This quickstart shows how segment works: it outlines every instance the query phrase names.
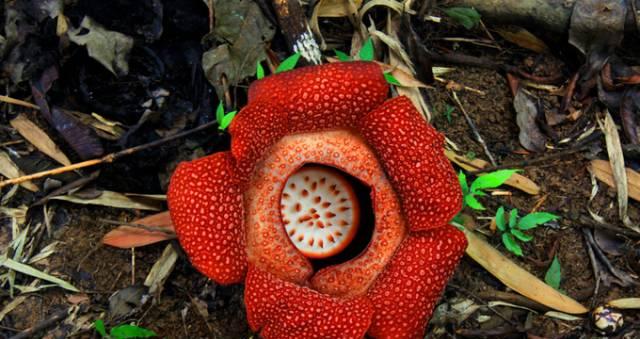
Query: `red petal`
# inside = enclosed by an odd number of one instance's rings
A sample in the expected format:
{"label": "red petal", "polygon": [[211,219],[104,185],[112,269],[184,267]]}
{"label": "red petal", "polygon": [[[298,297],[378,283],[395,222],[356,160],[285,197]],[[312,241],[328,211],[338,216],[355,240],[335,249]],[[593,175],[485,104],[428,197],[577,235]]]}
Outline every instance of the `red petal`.
{"label": "red petal", "polygon": [[248,321],[252,330],[256,331],[260,330],[261,336],[266,339],[303,338],[316,338],[321,339],[328,338],[362,338],[370,324],[373,311],[370,301],[364,296],[353,298],[334,298],[317,292],[311,289],[278,279],[269,273],[262,271],[251,266],[248,272],[245,289],[245,301]]}
{"label": "red petal", "polygon": [[282,107],[276,106],[270,102],[265,101],[251,104],[242,109],[234,119],[229,129],[231,136],[231,152],[236,162],[236,168],[240,176],[243,180],[247,179],[253,171],[256,164],[263,156],[266,150],[287,133],[287,115],[282,111]]}
{"label": "red petal", "polygon": [[303,67],[295,70],[273,75],[252,83],[249,92],[249,106],[255,102],[268,101],[276,104],[288,113],[290,132],[313,131],[321,129],[345,126],[352,126],[365,114],[381,104],[386,98],[388,94],[388,86],[384,78],[382,70],[378,64],[371,62],[342,62],[317,66]]}
{"label": "red petal", "polygon": [[434,307],[462,255],[467,243],[463,233],[451,226],[447,226],[441,228],[414,233],[402,244],[385,270],[368,293],[375,310],[372,324],[367,334],[377,338],[423,338],[425,329]]}
{"label": "red petal", "polygon": [[385,170],[399,195],[410,226],[411,230],[425,230],[446,225],[460,209],[462,199],[461,190],[456,175],[450,163],[444,154],[443,136],[424,120],[408,98],[402,96],[387,101],[382,106],[366,115],[360,123],[361,132],[377,153]]}
{"label": "red petal", "polygon": [[168,192],[168,202],[178,238],[194,266],[211,279],[221,284],[228,284],[241,282],[245,275],[246,265],[244,219],[242,194],[234,177],[230,154],[226,152],[221,152],[187,163],[181,163],[172,176]]}

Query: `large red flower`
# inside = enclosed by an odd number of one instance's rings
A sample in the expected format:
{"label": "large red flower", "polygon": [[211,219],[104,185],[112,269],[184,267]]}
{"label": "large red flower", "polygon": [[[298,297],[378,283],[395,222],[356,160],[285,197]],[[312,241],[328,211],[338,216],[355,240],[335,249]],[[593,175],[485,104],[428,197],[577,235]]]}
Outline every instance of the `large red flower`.
{"label": "large red flower", "polygon": [[231,151],[218,153],[179,166],[172,178],[168,193],[170,210],[179,240],[196,268],[221,285],[246,281],[245,300],[249,326],[266,338],[360,338],[366,334],[380,338],[417,338],[422,336],[435,304],[467,245],[464,235],[447,223],[461,207],[461,193],[455,174],[443,151],[443,136],[423,120],[406,96],[387,100],[388,88],[379,65],[367,62],[350,62],[307,67],[271,76],[253,83],[249,90],[249,102],[229,127],[232,138]]}

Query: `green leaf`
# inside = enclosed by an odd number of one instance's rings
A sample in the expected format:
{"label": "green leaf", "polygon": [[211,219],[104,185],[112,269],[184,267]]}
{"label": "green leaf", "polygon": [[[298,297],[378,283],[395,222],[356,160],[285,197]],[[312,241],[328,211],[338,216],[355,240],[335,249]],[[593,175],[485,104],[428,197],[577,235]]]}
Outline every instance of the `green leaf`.
{"label": "green leaf", "polygon": [[265,72],[263,67],[260,62],[260,61],[257,62],[256,75],[257,79],[261,79],[264,78]]}
{"label": "green leaf", "polygon": [[397,86],[402,86],[402,84],[390,73],[384,73],[385,80],[390,84]]}
{"label": "green leaf", "polygon": [[464,200],[469,207],[475,210],[485,210],[484,206],[471,194],[464,196]]}
{"label": "green leaf", "polygon": [[512,234],[518,239],[524,242],[528,242],[532,240],[533,238],[533,236],[527,234],[517,229],[511,229],[510,232]]}
{"label": "green leaf", "polygon": [[359,52],[359,59],[363,61],[372,61],[374,58],[374,51],[373,42],[371,38],[370,38],[368,39],[367,39],[362,47]]}
{"label": "green leaf", "polygon": [[517,227],[522,230],[527,230],[535,228],[540,225],[553,220],[559,219],[560,217],[556,215],[550,213],[544,212],[537,212],[535,213],[531,213],[525,216],[519,220]]}
{"label": "green leaf", "polygon": [[471,29],[479,23],[481,16],[474,8],[462,7],[453,7],[443,10],[446,14],[457,22],[462,25],[467,29]]}
{"label": "green leaf", "polygon": [[550,266],[545,275],[545,283],[557,290],[559,290],[561,278],[561,268],[560,263],[556,255],[554,258]]}
{"label": "green leaf", "polygon": [[507,233],[503,233],[502,236],[502,241],[506,248],[515,255],[522,256],[522,250],[521,248],[511,234]]}
{"label": "green leaf", "polygon": [[282,62],[277,68],[275,72],[276,73],[280,73],[286,71],[288,71],[294,69],[300,57],[300,53],[296,52],[296,53],[290,56],[284,60]]}
{"label": "green leaf", "polygon": [[104,321],[101,319],[99,319],[94,322],[94,327],[95,329],[103,338],[107,336],[106,330],[105,328]]}
{"label": "green leaf", "polygon": [[516,225],[516,223],[518,215],[518,211],[517,209],[513,209],[510,211],[509,222],[509,228],[514,228]]}
{"label": "green leaf", "polygon": [[497,210],[495,218],[496,225],[500,231],[504,232],[505,230],[506,232],[506,226],[504,214],[504,209],[502,206]]}
{"label": "green leaf", "polygon": [[447,104],[445,104],[445,109],[443,113],[449,123],[451,123],[452,119],[452,112],[456,109],[452,106]]}
{"label": "green leaf", "polygon": [[493,172],[491,172],[479,177],[473,182],[469,191],[474,192],[480,190],[491,188],[495,188],[500,186],[515,173],[518,171],[510,169],[511,170],[500,170]]}
{"label": "green leaf", "polygon": [[464,196],[468,195],[469,189],[468,184],[466,178],[466,174],[462,171],[460,171],[458,177],[459,183],[461,187],[463,196]]}
{"label": "green leaf", "polygon": [[229,113],[228,113],[225,115],[220,123],[219,128],[221,130],[225,130],[230,124],[235,116],[237,112],[238,111],[233,111]]}
{"label": "green leaf", "polygon": [[218,106],[216,110],[216,119],[219,125],[220,125],[222,120],[223,120],[224,114],[224,107],[222,101],[220,101]]}
{"label": "green leaf", "polygon": [[111,329],[110,334],[113,337],[118,339],[139,338],[143,338],[154,337],[158,335],[153,331],[139,326],[131,325],[123,324],[125,325],[120,325],[115,327]]}
{"label": "green leaf", "polygon": [[346,53],[339,50],[335,50],[334,48],[334,51],[336,58],[343,62],[350,61],[351,59],[351,57],[347,54]]}

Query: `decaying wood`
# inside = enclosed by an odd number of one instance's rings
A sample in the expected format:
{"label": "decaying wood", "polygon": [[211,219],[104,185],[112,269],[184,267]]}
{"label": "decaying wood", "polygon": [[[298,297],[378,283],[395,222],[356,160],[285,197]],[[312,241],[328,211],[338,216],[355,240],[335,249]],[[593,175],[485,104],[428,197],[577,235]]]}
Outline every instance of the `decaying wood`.
{"label": "decaying wood", "polygon": [[[447,4],[451,6],[473,7],[482,14],[483,19],[498,23],[502,23],[517,24],[521,26],[534,26],[545,30],[549,30],[555,32],[567,32],[569,27],[571,16],[576,0],[560,1],[538,0],[452,0]],[[637,27],[633,15],[627,15],[625,23],[625,31],[637,31]],[[630,7],[628,12],[632,13]],[[634,1],[627,1],[630,3]]]}
{"label": "decaying wood", "polygon": [[282,32],[286,38],[289,47],[292,51],[297,52],[309,63],[317,64],[321,64],[321,51],[311,31],[303,10],[298,0],[273,0],[274,6]]}

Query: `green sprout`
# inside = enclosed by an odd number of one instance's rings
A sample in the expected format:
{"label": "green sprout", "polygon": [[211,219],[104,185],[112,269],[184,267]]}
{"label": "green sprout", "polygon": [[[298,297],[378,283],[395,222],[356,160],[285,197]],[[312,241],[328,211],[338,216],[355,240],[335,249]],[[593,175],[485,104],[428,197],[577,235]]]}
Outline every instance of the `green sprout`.
{"label": "green sprout", "polygon": [[230,124],[237,113],[237,111],[233,111],[225,114],[224,109],[224,107],[222,101],[220,101],[216,111],[216,118],[218,122],[220,131],[224,131]]}
{"label": "green sprout", "polygon": [[[375,53],[374,52],[374,47],[372,38],[368,38],[363,45],[359,52],[358,56],[361,61],[373,61]],[[338,50],[334,50],[335,56],[339,61],[345,62],[352,61],[352,58],[346,53],[342,51]],[[403,86],[389,71],[388,73],[384,73],[384,77],[387,82],[392,85],[399,86]]]}
{"label": "green sprout", "polygon": [[545,283],[557,290],[563,292],[560,288],[561,276],[562,278],[561,272],[561,268],[560,263],[556,255],[554,258],[550,266],[545,275]]}
{"label": "green sprout", "polygon": [[482,175],[477,178],[469,185],[466,178],[466,175],[461,171],[458,176],[459,182],[462,189],[463,197],[463,207],[468,206],[475,210],[485,210],[485,207],[478,201],[476,197],[481,196],[486,196],[485,190],[499,187],[514,174],[517,170],[510,169],[508,170],[500,170]]}
{"label": "green sprout", "polygon": [[445,108],[443,114],[446,118],[449,124],[450,123],[452,122],[452,114],[455,109],[454,107],[448,104],[445,104]]}
{"label": "green sprout", "polygon": [[256,77],[258,80],[264,78],[265,74],[264,68],[263,67],[260,62],[260,61],[257,62],[256,71]]}
{"label": "green sprout", "polygon": [[154,337],[158,336],[154,331],[141,327],[135,325],[123,324],[113,327],[109,332],[109,334],[107,334],[105,326],[103,320],[99,319],[94,322],[94,327],[96,331],[100,334],[102,338],[116,339],[145,338]]}
{"label": "green sprout", "polygon": [[301,54],[297,52],[283,60],[277,68],[275,72],[275,73],[279,73],[287,71],[292,70],[294,69],[301,55]]}
{"label": "green sprout", "polygon": [[458,23],[462,25],[467,29],[471,29],[477,25],[480,22],[481,16],[474,8],[466,7],[452,7],[444,10],[446,14]]}
{"label": "green sprout", "polygon": [[501,234],[502,242],[509,251],[518,256],[523,256],[522,248],[517,241],[528,242],[532,240],[533,236],[525,232],[545,223],[559,218],[559,216],[545,212],[530,213],[521,218],[518,215],[518,209],[512,209],[508,214],[508,221],[506,216],[507,214],[502,206],[496,212],[495,220],[496,225]]}

